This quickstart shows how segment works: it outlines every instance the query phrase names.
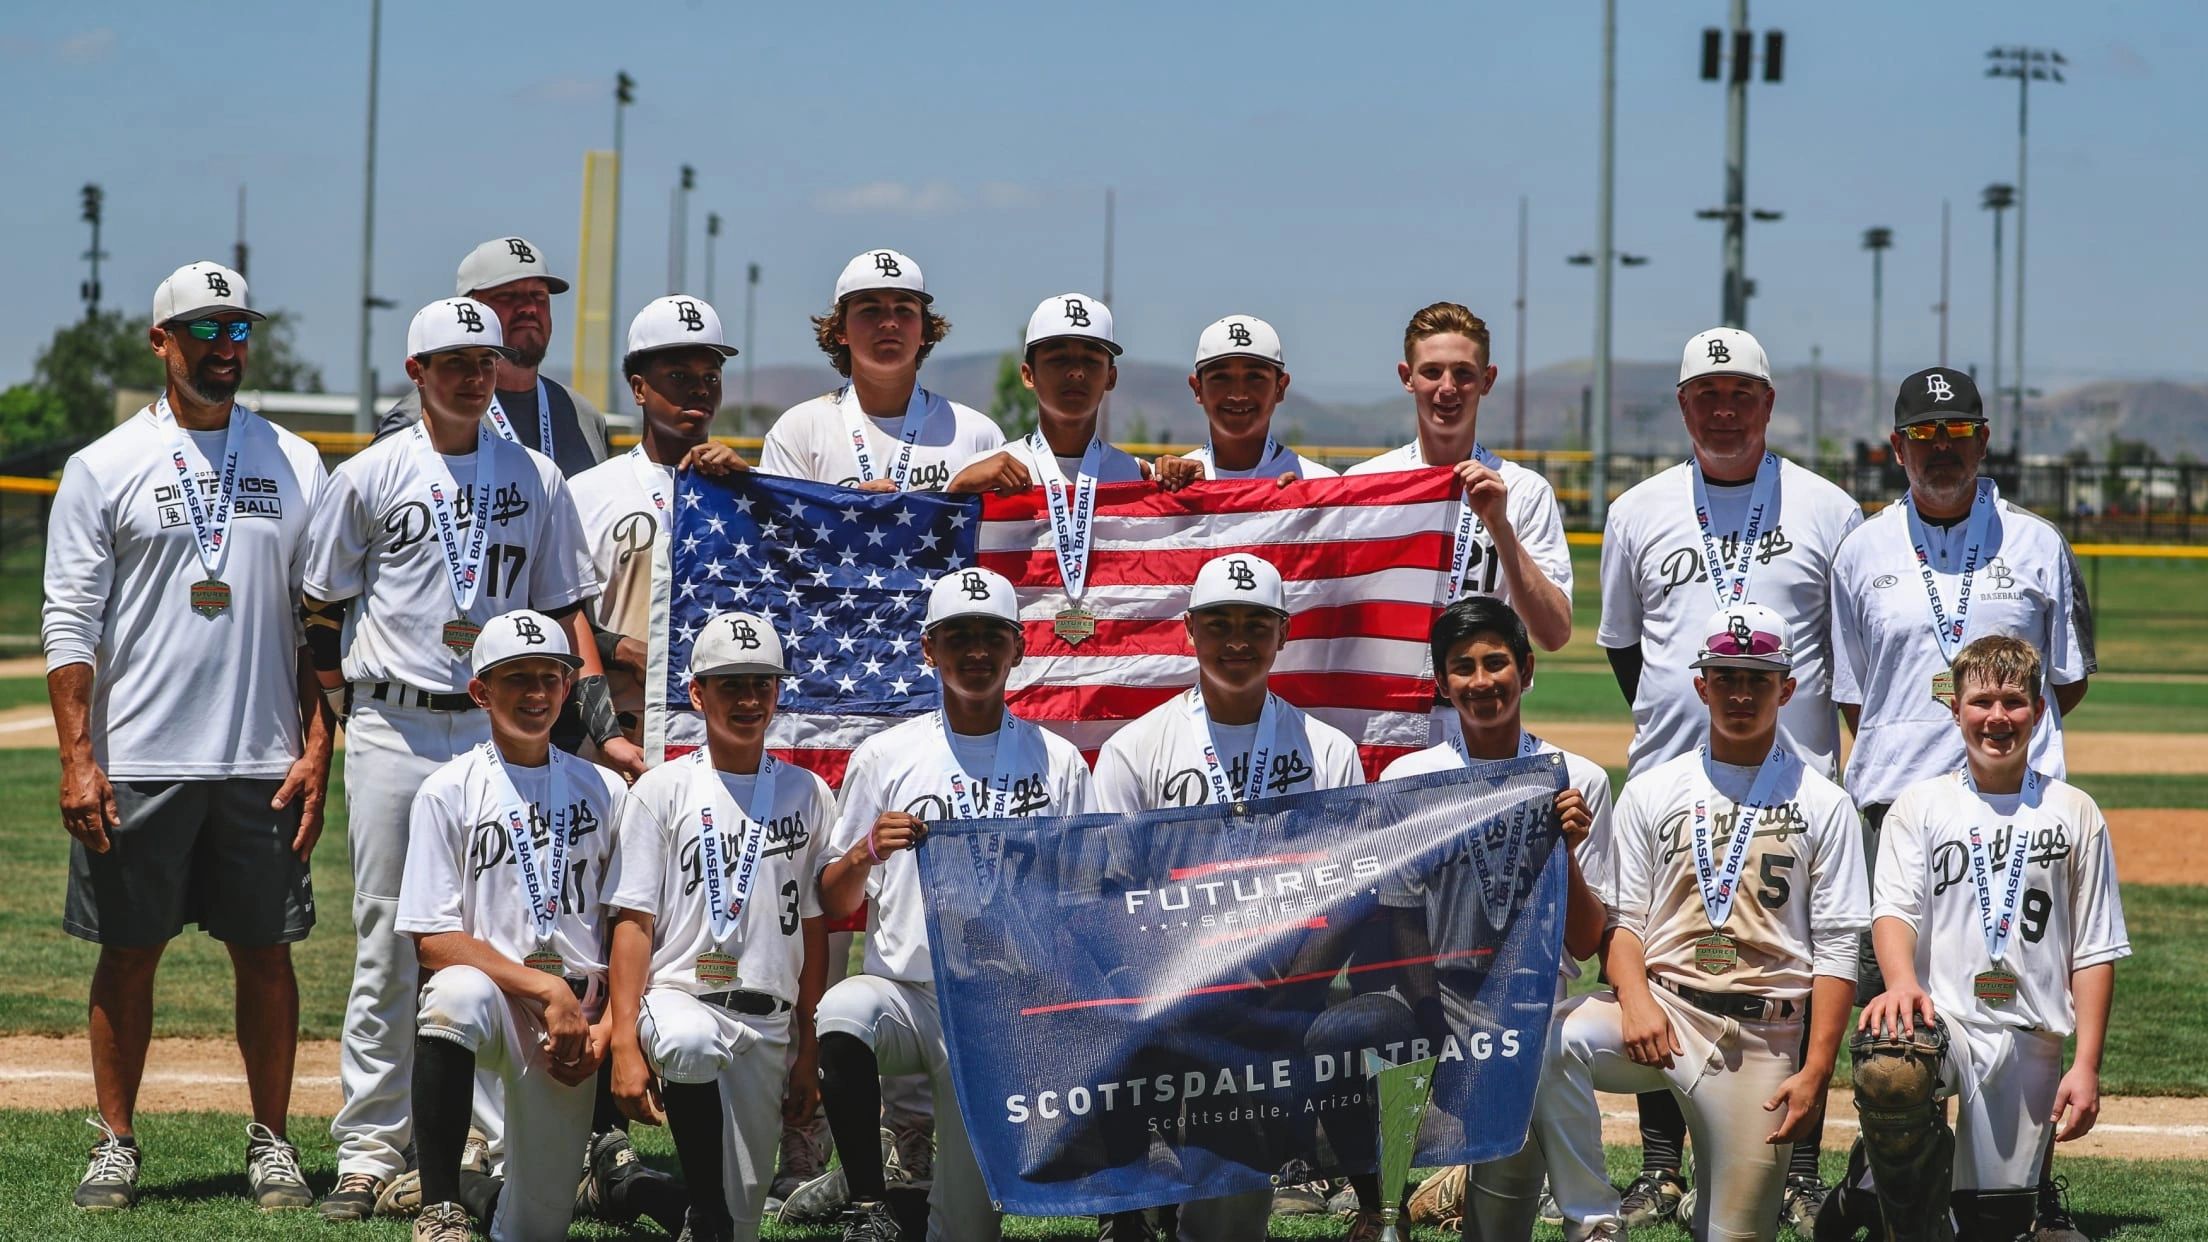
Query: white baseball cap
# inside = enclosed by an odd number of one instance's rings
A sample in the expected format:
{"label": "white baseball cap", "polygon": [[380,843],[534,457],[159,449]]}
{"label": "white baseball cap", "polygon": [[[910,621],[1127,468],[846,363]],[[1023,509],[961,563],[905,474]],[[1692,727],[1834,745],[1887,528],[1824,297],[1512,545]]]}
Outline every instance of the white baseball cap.
{"label": "white baseball cap", "polygon": [[526,239],[515,235],[488,240],[476,247],[460,262],[456,280],[456,295],[464,296],[526,278],[540,278],[546,281],[550,294],[561,294],[568,290],[570,282],[551,274],[545,263],[542,250]]}
{"label": "white baseball cap", "polygon": [[924,632],[952,619],[968,616],[990,617],[1016,628],[1020,626],[1019,607],[1014,587],[1005,577],[993,571],[980,568],[965,568],[946,573],[932,585],[923,624]]}
{"label": "white baseball cap", "polygon": [[433,302],[419,310],[410,323],[407,335],[407,355],[411,357],[471,348],[492,348],[511,361],[516,353],[504,345],[501,321],[489,305],[469,297],[452,297]]}
{"label": "white baseball cap", "polygon": [[1227,357],[1246,357],[1255,358],[1285,369],[1282,347],[1278,334],[1269,323],[1253,316],[1231,315],[1211,323],[1200,335],[1192,369],[1199,371],[1209,362]]}
{"label": "white baseball cap", "polygon": [[660,297],[647,304],[632,320],[627,336],[627,353],[636,354],[656,350],[690,347],[709,347],[725,358],[737,355],[740,351],[724,342],[721,320],[714,308],[701,298],[679,294]]}
{"label": "white baseball cap", "polygon": [[1094,340],[1116,357],[1124,351],[1115,341],[1113,317],[1110,309],[1100,300],[1082,293],[1067,293],[1045,298],[1030,316],[1025,333],[1025,348],[1029,349],[1046,340],[1069,337]]}
{"label": "white baseball cap", "polygon": [[256,321],[265,317],[248,307],[246,282],[240,274],[213,261],[199,261],[180,267],[158,285],[154,296],[152,322],[157,325],[183,320],[192,320],[219,313],[237,314]]}
{"label": "white baseball cap", "polygon": [[521,659],[536,658],[553,659],[572,668],[580,668],[583,662],[572,654],[567,634],[558,622],[537,611],[520,609],[496,616],[484,624],[471,649],[471,670],[478,679],[499,664]]}
{"label": "white baseball cap", "polygon": [[895,250],[876,249],[863,252],[850,260],[837,278],[834,301],[840,302],[848,296],[863,291],[879,289],[893,289],[911,293],[925,303],[932,303],[932,296],[926,292],[924,277],[920,266],[909,257]]}
{"label": "white baseball cap", "polygon": [[1188,609],[1191,613],[1208,608],[1239,605],[1256,606],[1288,617],[1282,577],[1277,568],[1264,558],[1249,553],[1235,552],[1213,558],[1201,567],[1195,580]]}
{"label": "white baseball cap", "polygon": [[1707,329],[1693,337],[1684,348],[1678,386],[1709,374],[1740,376],[1770,382],[1770,371],[1766,353],[1756,338],[1744,330],[1727,327]]}
{"label": "white baseball cap", "polygon": [[1698,655],[1691,667],[1699,669],[1713,666],[1788,671],[1792,667],[1793,655],[1789,626],[1774,610],[1759,604],[1745,604],[1716,611],[1704,627],[1705,633]]}
{"label": "white baseball cap", "polygon": [[757,613],[733,611],[717,614],[703,624],[692,647],[688,669],[693,680],[714,675],[762,675],[785,677],[794,675],[785,663],[782,643],[772,621]]}

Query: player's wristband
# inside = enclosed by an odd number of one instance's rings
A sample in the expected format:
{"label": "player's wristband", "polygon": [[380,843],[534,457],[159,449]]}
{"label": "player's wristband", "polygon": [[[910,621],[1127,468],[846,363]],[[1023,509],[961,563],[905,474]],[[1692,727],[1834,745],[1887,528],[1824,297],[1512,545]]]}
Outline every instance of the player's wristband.
{"label": "player's wristband", "polygon": [[875,864],[881,864],[884,860],[877,850],[874,841],[874,833],[870,830],[867,835],[866,842],[869,854]]}
{"label": "player's wristband", "polygon": [[349,687],[343,684],[333,687],[324,687],[322,693],[325,701],[334,716],[342,721],[346,716],[346,706]]}
{"label": "player's wristband", "polygon": [[609,680],[603,674],[583,677],[577,681],[574,696],[586,732],[593,743],[600,745],[623,732],[612,703]]}

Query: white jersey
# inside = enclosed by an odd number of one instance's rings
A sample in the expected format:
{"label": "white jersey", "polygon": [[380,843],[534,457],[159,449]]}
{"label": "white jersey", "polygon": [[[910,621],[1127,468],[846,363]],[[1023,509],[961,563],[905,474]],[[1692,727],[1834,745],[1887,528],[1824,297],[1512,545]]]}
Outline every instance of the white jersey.
{"label": "white jersey", "polygon": [[[1542,575],[1558,585],[1569,602],[1573,590],[1574,574],[1559,507],[1553,489],[1543,476],[1504,458],[1497,472],[1506,487],[1506,510],[1512,529]],[[1462,597],[1485,596],[1515,604],[1494,545],[1482,528],[1472,554],[1467,558]],[[1417,441],[1346,468],[1342,473],[1346,476],[1414,470],[1437,464],[1426,462]]]}
{"label": "white jersey", "polygon": [[1204,479],[1276,478],[1293,472],[1299,479],[1336,477],[1339,472],[1323,464],[1303,457],[1292,449],[1275,441],[1269,441],[1273,451],[1254,467],[1242,470],[1230,470],[1217,467],[1211,455],[1211,445],[1207,443],[1182,455],[1198,462],[1204,467]]}
{"label": "white jersey", "polygon": [[[1615,851],[1612,822],[1612,798],[1608,774],[1602,766],[1538,738],[1531,754],[1563,754],[1568,786],[1579,791],[1592,821],[1588,835],[1575,852],[1584,884],[1597,895],[1615,891]],[[1481,904],[1468,875],[1464,884],[1428,889],[1383,891],[1381,903],[1423,907],[1430,926],[1477,915]],[[1388,764],[1379,777],[1382,782],[1440,772],[1461,770],[1469,766],[1454,746],[1444,742],[1401,756]],[[1579,964],[1567,954],[1560,955],[1560,975],[1573,980],[1580,975]]]}
{"label": "white jersey", "polygon": [[[1986,795],[1966,787],[1958,771],[1914,784],[1893,802],[1880,835],[1872,916],[1900,918],[1917,934],[1916,971],[1939,1012],[1978,1024],[2034,1029],[2065,1037],[2075,1030],[2071,972],[2131,955],[2108,826],[2093,798],[2061,780],[2043,782],[2036,807],[2024,807],[2022,794]],[[1990,850],[1991,899],[1998,910],[2013,866],[2025,866],[2015,922],[2001,964],[2018,977],[2014,1001],[1990,1004],[1975,997],[1974,979],[1993,965],[1983,932],[1968,843],[1973,821]]]}
{"label": "white jersey", "polygon": [[[327,601],[360,600],[349,616],[343,673],[350,682],[395,680],[432,693],[460,692],[470,681],[468,661],[443,641],[446,625],[460,618],[479,626],[494,616],[523,607],[551,613],[596,596],[601,588],[567,484],[552,461],[521,445],[485,435],[486,452],[442,456],[429,446],[424,428],[379,439],[337,468],[316,520],[303,585],[306,594]],[[431,499],[432,484],[448,489],[462,549],[475,519],[472,497],[479,466],[492,484],[489,533],[474,599],[464,611],[457,605]]]}
{"label": "white jersey", "polygon": [[[171,449],[174,424],[144,409],[68,459],[52,505],[46,547],[42,636],[49,671],[78,662],[94,668],[90,728],[94,758],[116,781],[282,776],[301,752],[298,600],[311,522],[328,480],[317,451],[300,438],[235,405],[227,430],[184,433],[186,467],[212,531],[219,468],[238,450],[230,523],[215,575],[204,564]],[[192,586],[212,576],[229,587],[229,606],[210,616],[193,611]]]}
{"label": "white jersey", "polygon": [[[1119,813],[1201,805],[1215,800],[1204,752],[1216,742],[1217,757],[1231,791],[1251,790],[1248,771],[1252,749],[1257,745],[1258,724],[1207,726],[1191,708],[1201,702],[1200,690],[1192,689],[1174,696],[1125,726],[1102,746],[1095,767],[1096,804],[1100,811]],[[1363,784],[1363,770],[1357,745],[1341,731],[1273,695],[1278,718],[1276,739],[1252,797],[1270,797]]]}
{"label": "white jersey", "polygon": [[[1114,445],[1104,444],[1101,451],[1097,477],[1100,483],[1140,481],[1144,478],[1142,461]],[[1035,485],[1040,487],[1044,480],[1053,476],[1043,469],[1029,439],[1023,437],[1000,445],[1001,449],[1026,466]],[[1082,460],[1081,455],[1067,456],[1053,455],[1059,475],[1070,482],[1077,477]],[[969,465],[1000,450],[992,449],[961,465]]]}
{"label": "white jersey", "polygon": [[[1698,632],[1720,602],[1711,584],[1702,530],[1696,519],[1692,461],[1652,476],[1621,495],[1609,508],[1601,555],[1601,620],[1596,641],[1605,648],[1639,648],[1644,659],[1633,707],[1635,731],[1629,751],[1629,774],[1636,775],[1707,741],[1709,712],[1694,691],[1692,664],[1704,635]],[[1831,567],[1841,541],[1864,520],[1858,503],[1815,472],[1781,460],[1773,495],[1749,560],[1744,602],[1765,604],[1787,620],[1792,638],[1796,692],[1779,713],[1780,742],[1823,776],[1838,775],[1839,722],[1831,694],[1830,629]],[[1707,485],[1711,535],[1718,540],[1721,581],[1734,564],[1755,485]]]}
{"label": "white jersey", "polygon": [[[978,803],[998,767],[998,746],[1006,730],[983,736],[952,735],[939,711],[902,722],[868,738],[855,749],[843,780],[838,821],[827,850],[818,857],[820,867],[863,845],[881,813],[900,810],[927,822],[954,818],[950,775],[956,769],[979,787],[973,795]],[[866,945],[865,973],[896,980],[925,983],[933,982],[918,864],[911,850],[900,850],[870,871],[865,888],[874,908]],[[1072,816],[1093,810],[1089,770],[1072,744],[1026,721],[1013,725],[1018,753],[1008,761],[1010,795],[1003,816]]]}
{"label": "white jersey", "polygon": [[540,880],[551,879],[553,831],[567,834],[568,852],[550,939],[569,977],[602,976],[607,965],[602,903],[626,786],[616,773],[554,748],[549,764],[524,768],[491,757],[488,743],[470,748],[432,772],[413,799],[404,873],[398,903],[397,931],[407,934],[465,932],[519,963],[539,946],[530,900],[512,841],[496,769],[502,768],[516,795],[527,802],[532,860]]}
{"label": "white jersey", "polygon": [[758,774],[707,773],[710,752],[702,750],[657,768],[640,778],[626,799],[606,906],[654,916],[653,945],[648,986],[704,994],[738,988],[766,993],[795,1005],[804,957],[802,920],[820,915],[815,873],[836,813],[826,784],[810,771],[783,762],[775,764],[773,803],[764,816],[749,892],[721,952],[737,958],[735,982],[700,982],[697,973],[699,955],[716,949],[701,861],[700,807],[713,817],[726,893],[733,894],[753,825],[746,816],[757,791]]}
{"label": "white jersey", "polygon": [[1614,893],[1603,893],[1612,924],[1635,932],[1645,944],[1649,974],[1701,990],[1800,1000],[1808,995],[1813,972],[1821,949],[1853,959],[1856,936],[1869,927],[1869,900],[1858,817],[1842,788],[1790,757],[1771,804],[1758,816],[1724,933],[1738,943],[1737,961],[1714,973],[1697,966],[1696,941],[1712,932],[1697,878],[1693,811],[1699,801],[1707,805],[1711,855],[1721,863],[1757,769],[1704,760],[1699,749],[1664,763],[1625,783],[1614,813],[1617,866]]}
{"label": "white jersey", "polygon": [[[667,635],[655,632],[653,597],[655,564],[668,556],[666,537],[675,496],[674,470],[647,458],[638,445],[569,480],[572,497],[589,544],[590,558],[603,589],[589,610],[595,629],[635,639],[650,649],[656,641],[663,652]],[[662,687],[648,687],[621,670],[606,670],[617,711],[644,714],[652,692],[665,693]],[[666,744],[693,747],[705,744],[703,716],[688,709],[668,712]],[[663,607],[657,616],[663,626],[666,614]]]}
{"label": "white jersey", "polygon": [[[866,480],[852,442],[849,410],[857,407],[853,388],[849,385],[791,407],[779,417],[764,437],[758,468],[762,472],[852,487]],[[921,428],[912,441],[904,485],[907,490],[943,491],[963,464],[1004,446],[1003,432],[986,415],[921,388],[914,393],[928,408]],[[889,417],[859,416],[872,462],[872,478],[890,479],[904,450],[908,414]]]}
{"label": "white jersey", "polygon": [[[1932,697],[1932,678],[1950,666],[1934,635],[1930,601],[1916,561],[1906,511],[1896,503],[1874,515],[1843,543],[1832,576],[1833,698],[1861,706],[1860,722],[1844,781],[1859,805],[1887,804],[1913,783],[1963,767],[1965,750],[1950,710]],[[2040,650],[2051,687],[2084,681],[2096,668],[2090,606],[2070,548],[2047,521],[1996,497],[1982,564],[1975,575],[1963,643],[1988,634],[2012,634]],[[1946,608],[1954,607],[1968,520],[1949,527],[1927,524],[1929,554]],[[2065,775],[2059,709],[2051,692],[2029,748],[2032,768],[2059,779]]]}

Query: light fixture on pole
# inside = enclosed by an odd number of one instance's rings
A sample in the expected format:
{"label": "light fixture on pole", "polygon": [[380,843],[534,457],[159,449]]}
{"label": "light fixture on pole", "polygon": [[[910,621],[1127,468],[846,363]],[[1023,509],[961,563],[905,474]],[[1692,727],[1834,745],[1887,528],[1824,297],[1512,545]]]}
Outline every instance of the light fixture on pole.
{"label": "light fixture on pole", "polygon": [[1883,253],[1892,246],[1893,236],[1891,228],[1876,227],[1865,230],[1861,246],[1872,254],[1872,303],[1869,400],[1872,424],[1875,428],[1882,391],[1882,359]]}
{"label": "light fixture on pole", "polygon": [[671,218],[669,240],[669,261],[668,294],[687,292],[687,211],[689,195],[695,189],[695,170],[692,165],[680,165],[679,178],[671,194]]}
{"label": "light fixture on pole", "polygon": [[[1754,36],[1748,27],[1748,0],[1732,0],[1730,32],[1711,27],[1703,30],[1700,77],[1705,81],[1727,82],[1727,124],[1723,207],[1697,211],[1697,218],[1721,220],[1724,226],[1721,310],[1723,325],[1745,329],[1747,301],[1755,293],[1754,282],[1745,276],[1745,237],[1747,220],[1777,221],[1782,213],[1746,208],[1746,155],[1747,89],[1755,68]],[[1762,63],[1764,82],[1774,84],[1783,80],[1784,32],[1765,31]]]}
{"label": "light fixture on pole", "polygon": [[[624,333],[617,328],[620,323],[618,286],[620,269],[621,189],[625,174],[624,120],[626,108],[634,102],[635,79],[624,71],[619,71],[616,78],[614,124],[614,166],[610,216],[611,244],[606,311],[609,326],[607,374],[609,398],[618,390],[610,378],[620,374],[620,362]],[[617,398],[609,401],[609,408],[617,403]]]}
{"label": "light fixture on pole", "polygon": [[[1990,391],[1994,396],[1994,406],[1998,409],[2002,390],[2003,254],[2002,213],[2015,204],[2015,187],[2002,183],[1987,185],[1982,192],[1981,207],[1993,213],[1992,309]],[[2021,449],[2014,439],[2018,429],[2012,428],[2012,452]]]}
{"label": "light fixture on pole", "polygon": [[2064,83],[2063,69],[2068,63],[2059,50],[2020,46],[1990,49],[1987,53],[1987,78],[2015,78],[2019,85],[2018,142],[2018,172],[2015,184],[2016,226],[2016,259],[2013,433],[2013,452],[2020,465],[2024,454],[2025,343],[2025,280],[2026,268],[2025,223],[2027,201],[2028,89],[2033,81]]}
{"label": "light fixture on pole", "polygon": [[101,249],[100,240],[104,203],[104,190],[97,183],[86,183],[81,190],[82,211],[81,219],[90,225],[91,245],[82,257],[90,262],[89,278],[80,284],[80,293],[86,305],[86,320],[90,321],[98,316],[101,288],[99,273],[99,262],[108,255]]}

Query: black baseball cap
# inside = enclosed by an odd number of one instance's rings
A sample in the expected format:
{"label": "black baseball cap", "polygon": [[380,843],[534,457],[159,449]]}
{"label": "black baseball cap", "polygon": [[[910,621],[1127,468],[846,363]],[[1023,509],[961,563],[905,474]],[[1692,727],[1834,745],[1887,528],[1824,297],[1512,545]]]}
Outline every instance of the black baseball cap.
{"label": "black baseball cap", "polygon": [[1973,379],[1968,373],[1944,367],[1931,367],[1908,376],[1900,384],[1894,404],[1895,425],[1897,429],[1918,423],[1949,419],[1966,419],[1987,422],[1981,397]]}

